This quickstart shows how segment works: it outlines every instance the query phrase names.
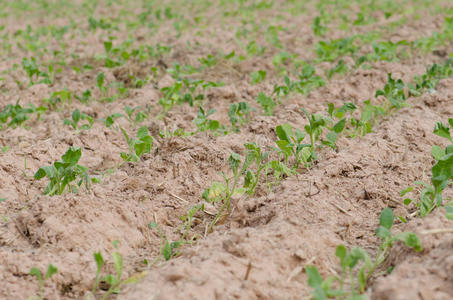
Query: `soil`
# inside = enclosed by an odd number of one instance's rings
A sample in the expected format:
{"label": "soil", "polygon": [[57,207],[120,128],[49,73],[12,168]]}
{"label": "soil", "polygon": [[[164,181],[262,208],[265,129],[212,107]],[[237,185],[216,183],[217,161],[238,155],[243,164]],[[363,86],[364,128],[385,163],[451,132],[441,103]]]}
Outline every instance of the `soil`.
{"label": "soil", "polygon": [[[221,51],[226,54],[232,51],[246,55],[234,34],[241,24],[241,17],[225,18],[227,11],[234,12],[238,7],[204,6],[204,27],[195,25],[193,19],[178,37],[172,20],[161,21],[159,28],[141,26],[132,32],[123,27],[113,32],[115,45],[131,36],[145,44],[172,46],[171,50],[158,59],[142,62],[130,61],[120,67],[106,68],[97,55],[104,52],[105,31],[89,30],[86,16],[78,11],[73,17],[78,23],[73,35],[65,34],[60,41],[49,40],[39,61],[53,60],[52,49],[60,49],[59,42],[67,42],[68,61],[51,85],[42,83],[29,86],[26,74],[20,70],[11,71],[12,66],[35,54],[13,43],[10,52],[0,51],[0,71],[5,71],[0,84],[0,108],[15,103],[39,105],[54,92],[66,88],[77,96],[90,87],[94,100],[102,97],[95,84],[97,74],[103,71],[107,82],[122,81],[129,90],[128,94],[112,102],[91,101],[87,105],[75,100],[27,121],[22,126],[0,130],[0,146],[9,148],[0,154],[0,198],[7,198],[0,205],[0,299],[25,299],[38,293],[37,281],[28,273],[33,266],[45,270],[50,263],[58,267],[58,273],[45,283],[45,299],[86,299],[93,285],[96,271],[93,252],[102,251],[109,272],[114,271],[111,253],[117,250],[124,258],[124,278],[145,272],[140,282],[126,285],[111,299],[310,299],[310,289],[304,269],[305,265],[315,265],[324,277],[339,270],[335,250],[338,245],[359,246],[374,255],[380,245],[375,233],[381,210],[390,205],[397,216],[404,216],[409,222],[396,224],[395,231],[414,231],[420,238],[424,249],[420,254],[396,243],[385,264],[370,281],[367,295],[372,299],[453,299],[453,233],[437,229],[452,229],[441,207],[424,219],[413,218],[414,206],[404,206],[399,192],[416,181],[429,181],[433,160],[431,154],[432,145],[445,145],[444,141],[433,133],[434,124],[451,116],[453,112],[453,78],[440,80],[435,92],[407,99],[408,106],[380,120],[371,133],[363,137],[349,138],[341,135],[336,150],[325,148],[320,151],[317,163],[271,188],[259,186],[255,196],[234,198],[231,214],[206,235],[204,231],[213,218],[212,213],[198,212],[189,234],[200,237],[195,244],[182,246],[180,255],[167,262],[161,258],[162,238],[157,230],[148,228],[153,221],[170,240],[177,240],[181,232],[181,219],[193,205],[203,203],[202,192],[215,180],[222,180],[221,172],[229,173],[228,158],[231,152],[244,154],[244,142],[255,142],[268,151],[275,146],[275,127],[285,122],[301,129],[308,122],[301,110],[325,113],[328,101],[338,106],[348,101],[360,105],[385,85],[388,73],[407,82],[434,63],[442,63],[453,50],[451,43],[439,45],[433,53],[415,52],[391,62],[381,61],[335,76],[324,86],[304,95],[292,95],[282,100],[272,116],[265,116],[254,98],[261,92],[271,93],[275,83],[282,83],[282,76],[272,63],[272,57],[283,50],[269,46],[265,54],[236,62],[224,60],[194,76],[209,81],[223,81],[224,86],[207,90],[203,108],[217,111],[210,117],[229,125],[228,110],[231,103],[245,101],[255,108],[248,123],[237,132],[221,135],[204,132],[187,137],[159,137],[159,131],[196,130],[193,120],[199,110],[186,104],[176,106],[163,118],[159,117],[160,89],[172,83],[174,79],[164,71],[175,63],[199,65],[199,59]],[[97,120],[90,130],[77,132],[62,123],[76,108],[98,120],[113,113],[124,112],[124,106],[140,107],[151,112],[144,123],[154,137],[153,150],[136,163],[124,163],[119,153],[129,151],[123,135],[116,126],[109,128]],[[402,11],[386,19],[383,12],[374,12],[375,22],[341,31],[338,18],[328,25],[327,37],[331,39],[379,31],[383,40],[416,40],[442,30],[443,12],[430,13],[419,6],[402,26],[388,26],[403,16]],[[311,25],[318,12],[314,4],[304,5],[303,14],[292,17],[287,1],[277,1],[281,9],[251,10],[251,14],[274,25],[287,28],[278,35],[286,50],[304,60],[315,60],[314,45],[323,38],[314,35]],[[47,181],[32,179],[38,168],[58,160],[70,146],[82,147],[81,165],[87,166],[92,173],[104,176],[101,183],[92,185],[90,189],[58,196],[43,196]],[[16,22],[16,7],[10,5],[0,23],[11,34],[28,26],[70,25],[64,11],[56,7],[52,18],[45,18],[42,9],[20,11],[24,22]],[[97,18],[119,15],[123,7],[120,1],[112,6],[100,5],[93,12]],[[250,84],[250,72],[267,70],[266,80],[256,85]],[[115,121],[132,137],[138,128],[122,117]],[[142,78],[149,76],[150,80],[141,88],[133,88],[130,74]],[[128,7],[131,19],[145,10],[137,2]],[[77,73],[71,67],[90,63],[93,69]],[[331,61],[317,65],[317,73],[334,65]],[[266,36],[258,34],[255,39],[258,45],[267,45]],[[449,1],[436,1],[441,7],[453,9]],[[74,1],[70,7],[82,7],[81,1]],[[351,4],[350,13],[360,10]],[[389,275],[384,272],[390,267],[394,269]],[[447,188],[446,197],[453,193]],[[360,51],[367,52],[370,45]]]}

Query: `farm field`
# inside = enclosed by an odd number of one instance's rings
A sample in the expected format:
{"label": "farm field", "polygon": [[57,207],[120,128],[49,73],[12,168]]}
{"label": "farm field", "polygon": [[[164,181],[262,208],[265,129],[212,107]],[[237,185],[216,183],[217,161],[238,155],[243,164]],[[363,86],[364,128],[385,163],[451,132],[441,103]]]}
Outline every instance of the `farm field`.
{"label": "farm field", "polygon": [[162,0],[76,0],[0,1],[0,299],[291,299],[453,299],[453,193],[450,185],[453,174],[453,5],[450,0],[287,0]]}

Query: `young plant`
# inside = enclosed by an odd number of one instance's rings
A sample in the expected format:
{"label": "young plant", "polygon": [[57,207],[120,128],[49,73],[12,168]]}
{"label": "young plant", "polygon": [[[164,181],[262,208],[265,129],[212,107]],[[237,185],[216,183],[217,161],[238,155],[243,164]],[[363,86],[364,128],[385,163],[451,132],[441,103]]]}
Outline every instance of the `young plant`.
{"label": "young plant", "polygon": [[246,102],[241,102],[237,103],[232,103],[229,108],[228,115],[234,131],[238,132],[240,127],[246,124],[250,119],[250,113],[252,109],[251,109],[250,105]]}
{"label": "young plant", "polygon": [[33,296],[28,298],[27,300],[44,300],[44,286],[45,282],[58,272],[58,271],[57,267],[56,267],[51,264],[50,263],[45,274],[42,273],[41,270],[35,267],[31,268],[29,274],[33,276],[37,279],[39,288],[39,291],[38,296]]}
{"label": "young plant", "polygon": [[[77,109],[75,109],[72,114],[72,120],[66,119],[65,118],[63,122],[65,126],[66,125],[72,126],[75,131],[78,132],[82,130],[88,130],[92,128],[93,122],[94,122],[92,117],[86,114],[82,113]],[[84,120],[88,122],[88,123],[78,126],[79,121],[82,121],[80,120]]]}
{"label": "young plant", "polygon": [[183,242],[184,238],[178,241],[170,241],[167,237],[159,227],[157,223],[153,222],[148,223],[148,228],[153,229],[157,229],[159,236],[160,236],[161,246],[160,252],[163,258],[167,261],[168,261],[173,257],[177,256],[179,252],[178,252]]}
{"label": "young plant", "polygon": [[162,108],[162,115],[165,116],[174,106],[182,97],[181,92],[181,88],[183,87],[183,83],[178,81],[173,84],[173,85],[166,87],[162,88],[161,91],[163,95],[159,100],[158,103]]}
{"label": "young plant", "polygon": [[305,135],[301,130],[297,129],[293,129],[291,125],[286,123],[281,125],[278,125],[275,129],[278,139],[276,143],[278,147],[278,152],[283,155],[285,160],[285,164],[288,165],[290,157],[294,156],[295,164],[292,168],[297,169],[300,163],[307,163],[311,155],[310,144],[304,144],[302,143],[305,137]]}
{"label": "young plant", "polygon": [[[96,272],[95,282],[91,291],[93,297],[98,289],[99,285],[102,281],[108,283],[108,289],[104,295],[102,295],[101,300],[105,300],[109,298],[113,294],[118,294],[122,286],[133,283],[137,283],[143,278],[146,273],[145,272],[139,273],[124,279],[122,279],[123,271],[123,258],[120,253],[114,251],[112,254],[113,261],[116,274],[108,274],[102,277],[101,276],[102,269],[105,264],[105,262],[101,252],[95,252],[94,257],[96,264],[97,269]],[[88,298],[91,299],[91,297]]]}
{"label": "young plant", "polygon": [[18,100],[15,105],[11,104],[7,105],[0,113],[0,129],[2,129],[6,126],[15,128],[21,125],[30,118],[33,113],[36,113],[39,120],[42,113],[48,110],[42,106],[36,107],[32,104],[30,104],[25,108],[20,105]]}
{"label": "young plant", "polygon": [[315,75],[315,69],[312,65],[308,64],[306,64],[302,69],[302,70],[298,77],[299,77],[299,81],[297,81],[293,83],[293,87],[294,91],[303,95],[306,95],[311,91],[325,85],[325,81],[319,76]]}
{"label": "young plant", "polygon": [[218,120],[209,120],[208,117],[217,111],[215,109],[211,109],[209,110],[205,113],[204,109],[200,106],[198,111],[197,116],[193,121],[197,127],[198,131],[198,132],[211,131],[216,131],[220,128],[220,124]]}
{"label": "young plant", "polygon": [[342,245],[338,246],[336,250],[336,255],[339,259],[340,263],[340,270],[339,274],[323,279],[315,266],[307,266],[305,270],[308,276],[308,283],[312,289],[312,296],[314,300],[335,299],[367,299],[363,295],[367,287],[369,280],[377,269],[384,263],[387,258],[394,243],[400,241],[410,248],[420,252],[422,249],[418,236],[411,232],[404,232],[395,234],[390,231],[395,219],[393,212],[390,208],[386,208],[381,212],[380,219],[380,225],[376,230],[376,235],[382,240],[374,261],[365,250],[359,247],[355,247],[348,251],[346,247]]}
{"label": "young plant", "polygon": [[[76,193],[79,188],[83,183],[88,190],[91,183],[97,183],[101,181],[98,178],[90,176],[88,173],[88,168],[77,164],[82,154],[80,148],[71,146],[62,157],[60,161],[56,161],[53,165],[40,167],[34,175],[34,177],[37,181],[47,176],[50,181],[46,188],[45,187],[44,195],[61,195],[67,190]],[[76,181],[75,186],[72,182]]]}
{"label": "young plant", "polygon": [[335,119],[339,120],[331,127],[329,127],[330,131],[326,134],[326,140],[322,141],[323,144],[332,148],[335,149],[338,136],[344,129],[348,121],[348,119],[344,116],[348,113],[351,113],[358,108],[352,103],[348,102],[344,104],[339,108],[335,108],[333,103],[328,103],[328,113],[332,121]]}
{"label": "young plant", "polygon": [[[130,123],[131,124],[135,126],[136,125],[139,123],[141,123],[146,119],[148,118],[147,114],[142,111],[140,111],[140,107],[136,107],[132,108],[128,106],[125,107],[126,117],[127,119]],[[135,117],[134,119],[134,114],[136,111]]]}
{"label": "young plant", "polygon": [[67,103],[69,104],[73,101],[71,100],[72,96],[72,92],[69,91],[65,89],[58,91],[52,93],[50,97],[48,98],[43,99],[43,102],[47,104],[49,108],[49,109],[54,110],[56,109],[58,104],[62,102],[63,105]]}
{"label": "young plant", "polygon": [[202,195],[204,200],[210,203],[220,203],[221,206],[213,221],[212,221],[207,230],[207,232],[211,232],[214,225],[219,221],[223,214],[226,209],[228,215],[230,211],[230,204],[232,197],[242,195],[245,191],[245,189],[237,188],[241,177],[248,168],[253,161],[247,160],[247,159],[241,162],[241,157],[236,153],[232,153],[229,158],[229,165],[233,173],[231,177],[227,177],[223,172],[222,177],[224,178],[224,182],[213,182],[209,188],[205,189]]}
{"label": "young plant", "polygon": [[104,97],[106,97],[108,93],[108,88],[106,84],[105,83],[105,74],[102,72],[98,73],[98,74],[96,78],[96,85],[103,96]]}
{"label": "young plant", "polygon": [[353,131],[349,133],[351,137],[359,136],[363,136],[367,134],[372,132],[372,129],[377,121],[378,118],[385,115],[385,111],[384,107],[377,105],[373,105],[370,100],[366,100],[362,109],[361,115],[360,119],[352,118],[350,121]]}
{"label": "young plant", "polygon": [[265,80],[266,76],[266,71],[260,70],[259,70],[255,72],[252,72],[250,76],[251,78],[251,84],[254,85],[259,83]]}
{"label": "young plant", "polygon": [[256,99],[256,100],[262,107],[264,111],[267,116],[273,115],[274,108],[276,105],[276,104],[273,99],[262,92],[261,91]]}
{"label": "young plant", "polygon": [[149,135],[148,128],[145,126],[143,126],[138,129],[136,138],[130,138],[124,129],[122,127],[121,129],[129,147],[129,154],[122,152],[120,153],[122,159],[127,162],[138,162],[141,156],[146,153],[150,153],[152,147],[153,141],[153,137]]}
{"label": "young plant", "polygon": [[105,119],[102,119],[102,122],[107,126],[105,127],[110,128],[114,123],[116,118],[124,117],[124,115],[120,113],[114,113],[110,115]]}
{"label": "young plant", "polygon": [[289,176],[294,175],[296,171],[294,169],[290,169],[286,164],[278,160],[273,160],[266,163],[265,166],[264,170],[264,174],[266,174],[266,179],[267,181],[269,175],[273,175],[273,180],[269,181],[266,182],[269,189],[271,192],[273,186],[277,186],[281,184],[282,179]]}
{"label": "young plant", "polygon": [[388,72],[388,81],[383,90],[376,91],[375,97],[381,96],[381,95],[385,97],[390,103],[390,107],[388,109],[389,113],[393,109],[399,109],[405,105],[406,96],[404,89],[405,85],[401,78],[396,80],[392,78],[392,74]]}
{"label": "young plant", "polygon": [[92,94],[90,89],[86,89],[82,94],[81,96],[75,95],[73,96],[82,103],[85,104],[89,102],[91,98]]}
{"label": "young plant", "polygon": [[319,114],[313,114],[309,115],[305,109],[301,109],[304,113],[309,121],[309,124],[304,126],[305,132],[309,135],[310,139],[310,154],[307,160],[308,163],[317,159],[316,150],[317,143],[320,139],[320,137],[324,130],[327,126],[330,120],[330,119],[326,117]]}
{"label": "young plant", "polygon": [[261,174],[263,170],[265,170],[266,166],[265,162],[271,152],[262,152],[261,148],[255,143],[247,143],[243,146],[248,150],[246,154],[245,161],[247,161],[246,165],[250,165],[255,163],[256,169],[254,170],[248,169],[245,174],[244,179],[244,188],[246,188],[249,196],[253,196],[255,193],[256,187],[260,179]]}
{"label": "young plant", "polygon": [[[450,184],[453,177],[453,140],[449,130],[453,127],[453,117],[448,120],[448,125],[445,125],[441,122],[436,123],[434,130],[434,134],[435,134],[446,139],[451,143],[444,150],[441,146],[434,145],[432,148],[432,154],[436,162],[432,168],[431,184],[424,182],[414,182],[424,187],[421,193],[419,201],[414,201],[413,199],[409,198],[404,199],[404,204],[407,205],[414,202],[418,210],[419,217],[424,217],[426,216],[437,207],[444,205],[444,201],[442,194],[445,188]],[[407,193],[413,190],[413,186],[401,191],[400,195],[403,196]],[[447,210],[451,210],[450,206],[446,206]]]}

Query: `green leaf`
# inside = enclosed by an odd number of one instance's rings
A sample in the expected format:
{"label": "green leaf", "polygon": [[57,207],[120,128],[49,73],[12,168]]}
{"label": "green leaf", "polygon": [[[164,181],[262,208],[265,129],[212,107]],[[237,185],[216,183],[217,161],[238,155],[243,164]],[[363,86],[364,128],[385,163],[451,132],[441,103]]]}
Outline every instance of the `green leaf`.
{"label": "green leaf", "polygon": [[45,278],[43,279],[47,280],[48,279],[58,272],[58,271],[57,267],[53,266],[55,265],[49,264],[47,271],[45,275]]}
{"label": "green leaf", "polygon": [[453,153],[444,156],[440,159],[438,161],[432,168],[432,175],[433,173],[431,180],[436,189],[436,190],[441,191],[445,187],[448,180],[452,178],[453,174]]}
{"label": "green leaf", "polygon": [[289,158],[287,157],[291,156],[292,144],[285,140],[279,140],[275,142],[279,148],[283,153],[286,158]]}
{"label": "green leaf", "polygon": [[347,254],[347,250],[345,246],[344,245],[341,245],[337,246],[335,254],[340,260],[340,264],[344,270],[346,268],[345,261],[346,256]]}
{"label": "green leaf", "polygon": [[402,197],[406,195],[408,193],[412,191],[413,191],[413,187],[411,186],[408,187],[400,192],[400,196]]}
{"label": "green leaf", "polygon": [[308,276],[308,282],[309,286],[313,288],[321,286],[321,285],[323,282],[323,280],[316,267],[314,266],[306,266],[305,269],[306,273]]}
{"label": "green leaf", "polygon": [[102,255],[101,252],[96,252],[94,253],[94,257],[96,264],[98,272],[99,271],[101,270],[104,264],[105,263]]}
{"label": "green leaf", "polygon": [[414,201],[410,198],[406,198],[403,200],[403,204],[406,205],[408,205]]}
{"label": "green leaf", "polygon": [[403,241],[406,245],[407,246],[414,249],[414,250],[419,252],[423,250],[419,239],[418,237],[415,233],[409,232],[404,232],[396,235],[395,234],[395,239],[398,240]]}
{"label": "green leaf", "polygon": [[117,278],[120,279],[121,279],[123,267],[123,258],[120,253],[116,252],[113,252],[112,255],[114,262],[114,266],[117,273]]}
{"label": "green leaf", "polygon": [[246,187],[246,188],[252,185],[252,184],[255,180],[255,176],[253,172],[249,170],[246,173],[244,180],[244,187]]}
{"label": "green leaf", "polygon": [[79,147],[73,147],[71,146],[62,157],[62,161],[71,165],[71,166],[77,164],[82,154],[81,152],[81,148]]}
{"label": "green leaf", "polygon": [[446,212],[446,216],[449,220],[453,220],[453,205],[447,205],[446,207],[445,205]]}
{"label": "green leaf", "polygon": [[78,123],[81,117],[81,114],[79,110],[77,109],[75,109],[72,114],[72,119],[76,125]]}
{"label": "green leaf", "polygon": [[338,133],[342,132],[345,126],[346,122],[346,118],[344,118],[342,119],[333,126],[332,130],[337,133]]}
{"label": "green leaf", "polygon": [[172,255],[172,249],[171,245],[167,239],[164,246],[162,250],[162,253],[164,257],[167,261],[171,259]]}
{"label": "green leaf", "polygon": [[380,219],[380,225],[388,229],[389,229],[392,227],[394,220],[394,216],[393,212],[391,208],[387,207],[381,212]]}
{"label": "green leaf", "polygon": [[212,131],[216,131],[220,126],[220,122],[217,120],[209,120],[208,123],[208,129]]}
{"label": "green leaf", "polygon": [[229,158],[229,162],[230,168],[234,171],[232,172],[236,175],[238,171],[239,166],[241,161],[241,157],[236,153],[232,153]]}
{"label": "green leaf", "polygon": [[450,134],[449,127],[445,126],[443,123],[439,122],[437,122],[434,129],[434,134],[438,135],[438,136],[446,138],[452,141]]}
{"label": "green leaf", "polygon": [[142,126],[138,129],[137,134],[137,138],[142,139],[147,136],[148,136],[148,128],[146,126]]}
{"label": "green leaf", "polygon": [[29,274],[36,277],[38,281],[41,281],[42,279],[42,275],[41,271],[37,268],[36,267],[32,267],[29,272]]}
{"label": "green leaf", "polygon": [[445,155],[445,151],[440,146],[434,145],[433,145],[431,150],[432,156],[435,158],[433,159],[439,160]]}
{"label": "green leaf", "polygon": [[35,172],[34,177],[37,181],[38,180],[46,176],[50,178],[51,179],[57,177],[57,173],[58,173],[57,169],[53,166],[42,166],[44,167],[40,167],[36,173]]}
{"label": "green leaf", "polygon": [[391,233],[389,229],[385,227],[381,226],[379,226],[376,230],[375,232],[377,236],[384,239],[391,236]]}
{"label": "green leaf", "polygon": [[289,142],[290,144],[291,140],[290,138],[293,136],[292,126],[286,123],[276,127],[276,132],[277,136],[280,140],[284,140]]}
{"label": "green leaf", "polygon": [[153,229],[158,227],[158,224],[155,222],[151,222],[148,224],[148,228]]}

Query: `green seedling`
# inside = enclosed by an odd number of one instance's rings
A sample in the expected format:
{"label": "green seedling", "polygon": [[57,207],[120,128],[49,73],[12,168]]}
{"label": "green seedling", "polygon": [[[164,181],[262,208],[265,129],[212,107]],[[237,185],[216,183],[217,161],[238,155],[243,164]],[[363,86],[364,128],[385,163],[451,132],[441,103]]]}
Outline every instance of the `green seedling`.
{"label": "green seedling", "polygon": [[11,104],[7,105],[0,113],[0,129],[2,129],[6,126],[7,127],[12,127],[14,128],[20,126],[29,119],[31,114],[37,113],[37,119],[39,120],[42,113],[46,112],[48,110],[42,106],[36,107],[32,104],[28,104],[28,107],[25,108],[20,105],[18,100],[15,105]]}
{"label": "green seedling", "polygon": [[200,58],[199,60],[201,64],[202,64],[204,68],[208,68],[213,66],[217,64],[217,59],[211,54],[208,55],[208,56],[204,58]]}
{"label": "green seedling", "polygon": [[75,95],[74,96],[75,98],[81,102],[81,103],[86,104],[90,101],[92,94],[90,89],[86,89],[82,94],[81,96]]}
{"label": "green seedling", "polygon": [[322,141],[323,144],[332,148],[335,149],[338,136],[345,128],[346,124],[348,123],[348,119],[344,116],[348,113],[354,112],[358,108],[352,103],[348,102],[344,104],[339,108],[335,108],[333,103],[328,103],[328,113],[332,121],[336,119],[339,120],[331,127],[329,127],[330,131],[326,134],[326,139]]}
{"label": "green seedling", "polygon": [[279,32],[284,31],[286,31],[286,29],[281,26],[274,26],[272,25],[268,27],[266,33],[265,32],[266,41],[270,44],[277,48],[283,48],[283,46],[280,41],[278,35],[279,37]]}
{"label": "green seedling", "polygon": [[[128,106],[125,107],[126,117],[127,119],[130,123],[131,124],[135,126],[136,125],[143,122],[148,118],[147,114],[140,110],[141,108],[137,106],[137,107],[132,108]],[[135,119],[134,116],[134,112],[135,114]]]}
{"label": "green seedling", "polygon": [[108,88],[106,84],[105,83],[105,75],[103,72],[99,72],[96,78],[96,85],[103,96],[106,97],[108,92]]}
{"label": "green seedling", "polygon": [[161,91],[163,95],[164,96],[159,99],[158,103],[162,108],[162,115],[166,115],[181,98],[182,100],[181,89],[184,83],[176,81],[172,86],[162,88]]}
{"label": "green seedling", "polygon": [[[116,274],[108,274],[102,277],[101,276],[102,268],[104,267],[105,263],[104,259],[101,252],[95,252],[94,257],[96,264],[97,269],[96,272],[95,282],[92,289],[92,295],[95,295],[99,287],[99,284],[103,281],[108,284],[108,289],[105,293],[100,299],[105,300],[109,298],[112,294],[116,294],[120,293],[121,287],[125,285],[139,282],[146,274],[146,272],[136,274],[122,280],[123,274],[123,258],[121,254],[115,251],[112,254],[113,261]],[[91,299],[91,297],[88,298]]]}
{"label": "green seedling", "polygon": [[358,135],[363,136],[373,131],[372,129],[376,123],[378,118],[386,114],[384,107],[376,105],[371,104],[371,100],[365,100],[363,108],[362,106],[361,118],[359,119],[352,118],[350,122],[355,132],[351,132],[350,134],[353,138]]}
{"label": "green seedling", "polygon": [[398,57],[403,55],[404,51],[397,49],[405,46],[409,46],[409,42],[402,40],[395,43],[389,41],[377,42],[373,42],[372,45],[374,53],[368,55],[368,60],[373,61],[396,61]]}
{"label": "green seedling", "polygon": [[153,141],[153,137],[149,135],[147,126],[143,126],[138,129],[136,138],[130,138],[124,129],[122,127],[121,129],[129,147],[129,154],[122,152],[120,153],[122,159],[127,162],[138,162],[143,154],[150,153],[152,147]]}
{"label": "green seedling", "polygon": [[104,119],[102,120],[104,124],[105,124],[107,128],[109,128],[114,124],[115,120],[121,117],[124,117],[124,115],[120,113],[114,113],[110,115],[104,120]]}
{"label": "green seedling", "polygon": [[273,94],[280,96],[287,96],[292,92],[296,92],[303,95],[306,95],[313,90],[325,85],[325,81],[319,76],[315,75],[315,69],[312,65],[306,64],[305,65],[299,75],[299,80],[293,81],[287,76],[284,76],[285,85],[275,85],[274,87]]}
{"label": "green seedling", "polygon": [[191,241],[196,239],[197,237],[196,235],[191,237],[189,237],[189,232],[192,227],[193,223],[193,219],[196,213],[204,210],[204,205],[202,204],[198,204],[191,207],[190,208],[187,212],[187,214],[182,216],[181,219],[184,222],[183,227],[183,233],[181,236],[181,240],[183,241],[187,241],[187,240]]}
{"label": "green seedling", "polygon": [[278,147],[278,152],[283,155],[286,165],[290,164],[289,163],[289,158],[293,156],[295,161],[294,169],[297,169],[300,163],[307,163],[311,156],[310,144],[304,144],[302,143],[305,137],[305,135],[301,130],[297,129],[293,129],[291,125],[287,124],[283,124],[276,127],[275,129],[278,139],[276,143]]}
{"label": "green seedling", "polygon": [[[433,133],[446,139],[451,143],[445,149],[437,145],[433,145],[431,152],[436,162],[432,168],[431,184],[424,182],[416,182],[414,183],[423,186],[423,189],[420,194],[420,198],[417,202],[410,198],[405,198],[403,202],[406,206],[411,203],[415,203],[420,217],[424,217],[426,216],[437,207],[444,205],[444,200],[442,194],[446,187],[450,184],[453,177],[453,140],[450,131],[453,127],[453,117],[448,120],[448,125],[445,125],[441,122],[436,123]],[[413,190],[413,186],[401,191],[400,195],[403,196],[407,193]],[[447,214],[451,206],[447,205]]]}
{"label": "green seedling", "polygon": [[261,148],[255,143],[247,143],[243,146],[248,150],[246,154],[245,161],[247,161],[246,165],[249,165],[249,168],[254,162],[256,166],[256,171],[248,169],[245,174],[244,179],[244,188],[246,188],[249,196],[253,196],[255,193],[256,187],[260,179],[260,176],[263,170],[265,170],[266,166],[265,162],[271,152],[262,152]]}
{"label": "green seedling", "polygon": [[193,121],[197,127],[197,131],[199,132],[210,131],[216,131],[220,129],[220,124],[218,120],[209,120],[208,117],[217,111],[215,109],[211,109],[209,110],[205,113],[204,109],[200,106],[198,111],[197,116]]}
{"label": "green seedling", "polygon": [[322,17],[318,16],[314,19],[312,26],[312,29],[315,35],[318,36],[322,36],[327,32],[327,28],[324,23],[324,19]]}
{"label": "green seedling", "polygon": [[406,95],[404,89],[405,85],[401,78],[396,80],[392,78],[392,74],[390,72],[388,75],[388,81],[383,90],[376,91],[375,97],[384,96],[390,104],[388,110],[389,112],[393,109],[399,109],[405,105]]}
{"label": "green seedling", "polygon": [[[38,170],[34,175],[34,177],[37,181],[47,176],[50,181],[44,192],[45,195],[61,195],[67,190],[76,193],[78,189],[83,183],[88,190],[91,183],[99,183],[100,181],[98,178],[90,176],[88,173],[88,168],[77,164],[82,154],[80,147],[70,147],[62,157],[60,161],[56,161],[53,165],[41,167]],[[77,180],[75,185],[72,183]]]}
{"label": "green seedling", "polygon": [[409,95],[414,96],[420,96],[426,89],[430,93],[434,93],[439,80],[444,78],[451,77],[453,73],[452,60],[448,59],[445,64],[441,65],[434,64],[434,65],[427,67],[426,71],[423,75],[414,77],[414,83],[408,84],[409,91]]}
{"label": "green seedling", "polygon": [[250,118],[251,107],[250,106],[247,102],[241,102],[237,103],[231,103],[229,109],[228,113],[229,119],[234,131],[238,132],[240,127],[244,126],[245,124],[249,122]]}
{"label": "green seedling", "polygon": [[308,157],[307,162],[313,161],[317,159],[316,150],[317,144],[319,141],[322,133],[329,123],[330,119],[326,117],[319,114],[313,114],[309,115],[305,109],[302,109],[308,120],[309,124],[304,126],[305,132],[309,135],[310,139],[310,156]]}
{"label": "green seedling", "polygon": [[295,60],[296,56],[285,51],[280,52],[280,53],[275,55],[272,60],[274,66],[279,72],[280,73],[286,74],[286,66],[288,65]]}
{"label": "green seedling", "polygon": [[326,75],[329,80],[336,74],[342,74],[346,72],[347,72],[348,68],[343,59],[340,59],[337,64],[326,72]]}
{"label": "green seedling", "polygon": [[259,83],[265,80],[266,76],[266,71],[260,70],[259,70],[255,72],[252,72],[250,76],[251,78],[251,84],[254,85]]}
{"label": "green seedling", "polygon": [[305,270],[308,276],[308,283],[312,289],[312,296],[314,300],[335,299],[367,299],[364,295],[368,282],[377,269],[382,266],[387,258],[394,243],[400,241],[410,248],[420,252],[422,249],[418,236],[411,232],[405,232],[394,234],[390,231],[395,219],[393,212],[390,208],[386,208],[381,212],[380,219],[380,225],[376,230],[376,235],[382,240],[374,261],[365,250],[359,247],[355,247],[348,251],[346,247],[342,245],[338,246],[336,250],[336,255],[340,262],[340,270],[339,274],[323,279],[315,266],[307,266]]}
{"label": "green seedling", "polygon": [[255,42],[257,41],[252,41],[248,43],[246,47],[246,51],[248,56],[260,56],[264,54],[266,50],[266,47],[262,46],[260,46]]}
{"label": "green seedling", "polygon": [[167,261],[168,261],[173,257],[177,256],[179,254],[179,250],[182,245],[183,241],[175,241],[171,242],[159,227],[157,223],[153,222],[148,223],[148,228],[153,229],[157,229],[161,242],[161,248],[160,252],[163,258]]}
{"label": "green seedling", "polygon": [[260,92],[256,99],[256,100],[262,107],[265,113],[265,115],[269,115],[267,116],[273,115],[274,107],[275,109],[276,104],[273,99],[262,92]]}
{"label": "green seedling", "polygon": [[72,92],[69,91],[65,89],[63,90],[57,91],[52,93],[50,97],[48,98],[43,99],[43,103],[47,104],[49,108],[49,109],[54,110],[56,109],[58,104],[62,103],[63,105],[72,103]]}
{"label": "green seedling", "polygon": [[247,159],[241,162],[241,157],[236,153],[232,153],[229,158],[229,165],[233,174],[231,177],[227,177],[223,172],[222,175],[224,182],[213,182],[209,188],[205,189],[202,195],[204,200],[210,203],[220,203],[221,206],[213,221],[210,224],[207,230],[208,233],[211,232],[214,226],[221,218],[226,209],[227,215],[230,211],[230,204],[232,197],[242,195],[246,190],[242,188],[238,188],[239,181],[241,177],[253,161],[247,160]]}
{"label": "green seedling", "polygon": [[182,137],[186,137],[191,136],[195,134],[195,132],[185,132],[183,128],[179,128],[173,131],[174,132],[167,130],[160,130],[159,132],[159,136],[162,138],[168,138],[176,136]]}
{"label": "green seedling", "polygon": [[272,187],[280,185],[283,178],[285,178],[295,174],[295,170],[294,169],[290,169],[286,164],[278,160],[274,160],[267,162],[264,169],[264,174],[266,174],[266,176],[271,175],[273,176],[273,180],[269,182],[267,182],[267,185],[270,191],[272,191]]}
{"label": "green seedling", "polygon": [[45,282],[58,272],[58,271],[57,267],[56,267],[51,264],[50,263],[45,274],[42,273],[41,270],[35,267],[31,268],[29,274],[33,276],[37,279],[39,288],[39,291],[38,296],[33,296],[28,298],[28,300],[36,300],[36,299],[40,300],[44,300],[44,286]]}
{"label": "green seedling", "polygon": [[354,37],[350,37],[348,38],[344,38],[333,40],[329,42],[323,41],[318,42],[315,46],[315,51],[318,56],[319,61],[328,61],[332,62],[341,57],[347,55],[351,55],[355,54],[358,48],[354,43],[356,38]]}
{"label": "green seedling", "polygon": [[299,75],[299,81],[296,81],[293,85],[294,90],[298,93],[303,94],[301,95],[306,95],[311,91],[325,85],[325,81],[319,76],[315,75],[315,69],[312,65],[306,64]]}
{"label": "green seedling", "polygon": [[[82,130],[90,130],[94,122],[92,117],[86,114],[82,113],[77,109],[75,109],[72,114],[72,116],[71,120],[67,119],[64,119],[63,123],[66,125],[72,126],[75,131],[78,132]],[[78,125],[81,120],[89,122],[87,124],[83,124],[80,126]]]}
{"label": "green seedling", "polygon": [[44,74],[40,71],[38,66],[34,57],[29,58],[31,59],[25,58],[23,58],[22,62],[22,66],[26,73],[29,78],[30,85],[34,85],[35,84],[34,79],[35,77],[38,78]]}

